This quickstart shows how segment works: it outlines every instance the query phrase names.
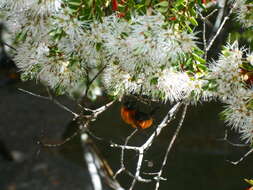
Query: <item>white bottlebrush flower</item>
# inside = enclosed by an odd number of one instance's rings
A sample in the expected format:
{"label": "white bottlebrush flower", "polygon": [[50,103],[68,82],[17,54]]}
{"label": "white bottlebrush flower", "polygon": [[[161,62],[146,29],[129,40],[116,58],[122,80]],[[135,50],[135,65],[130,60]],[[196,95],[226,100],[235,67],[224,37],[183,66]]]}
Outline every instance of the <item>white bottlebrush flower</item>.
{"label": "white bottlebrush flower", "polygon": [[106,48],[111,56],[119,61],[122,65],[127,64],[129,69],[135,69],[144,65],[143,68],[148,68],[147,72],[152,71],[154,67],[165,66],[171,66],[172,63],[177,60],[179,56],[192,51],[193,47],[197,47],[194,42],[195,37],[191,34],[181,33],[169,26],[165,26],[166,24],[162,15],[157,15],[153,16],[137,16],[132,18],[131,23],[119,19],[115,16],[111,16],[107,18],[104,18],[102,25],[97,28]]}
{"label": "white bottlebrush flower", "polygon": [[16,35],[21,32],[26,33],[27,38],[33,41],[39,41],[46,36],[50,29],[49,19],[50,19],[52,15],[56,13],[59,9],[61,4],[61,0],[11,0],[3,2],[3,10],[6,12],[5,17],[7,24],[8,29]]}
{"label": "white bottlebrush flower", "polygon": [[[132,18],[131,22],[119,19],[114,15],[109,17],[104,18],[102,23],[97,23],[93,25],[91,30],[97,35],[97,39],[101,39],[103,43],[102,48],[106,55],[105,58],[109,69],[106,70],[105,85],[108,89],[114,89],[112,94],[123,93],[135,93],[143,95],[147,95],[155,98],[172,101],[177,101],[190,91],[186,86],[189,78],[185,73],[173,72],[173,64],[177,63],[179,57],[191,52],[196,46],[194,40],[195,38],[193,34],[182,33],[171,27],[167,26],[162,15],[146,16],[137,16]],[[171,71],[171,75],[167,75],[168,71]],[[114,75],[119,75],[118,77]]]}
{"label": "white bottlebrush flower", "polygon": [[28,42],[23,44],[17,48],[17,54],[14,58],[14,60],[20,70],[24,72],[31,72],[31,70],[35,67],[33,66],[37,66],[41,67],[42,66],[49,61],[48,57],[49,50],[45,43],[41,43],[37,45],[39,46],[35,46],[35,45]]}
{"label": "white bottlebrush flower", "polygon": [[51,19],[51,23],[50,24],[56,29],[60,29],[64,32],[66,33],[67,37],[68,38],[70,39],[72,43],[74,43],[81,40],[80,39],[83,37],[81,36],[84,32],[84,27],[88,24],[84,21],[82,21],[78,20],[76,17],[71,16],[71,13],[69,8],[63,8],[55,14],[53,19]]}
{"label": "white bottlebrush flower", "polygon": [[239,71],[239,68],[242,63],[242,56],[244,51],[243,49],[239,49],[238,44],[239,43],[235,43],[231,45],[226,46],[228,47],[224,51],[225,53],[220,56],[219,60],[212,65],[211,66],[211,72],[209,76],[210,79],[215,79],[216,82],[218,87],[217,88],[217,95],[221,100],[222,101],[226,103],[227,99],[228,99],[232,96],[237,96],[238,94],[238,90],[242,88],[243,88],[244,85],[242,81],[242,77]]}
{"label": "white bottlebrush flower", "polygon": [[224,113],[226,123],[242,134],[241,138],[248,143],[252,143],[253,137],[253,124],[252,120],[253,116],[253,109],[252,105],[253,97],[253,93],[251,81],[245,73],[253,71],[242,71],[243,64],[245,64],[245,60],[247,60],[249,65],[251,64],[251,53],[246,54],[246,57],[242,56],[245,54],[246,49],[239,49],[237,41],[231,45],[227,46],[218,60],[211,68],[210,79],[214,80],[217,84],[217,88],[215,94],[222,102],[227,104],[227,108]]}
{"label": "white bottlebrush flower", "polygon": [[18,52],[14,59],[19,69],[25,73],[23,74],[34,76],[35,79],[43,83],[52,88],[61,87],[66,91],[71,91],[71,89],[76,87],[79,83],[79,82],[83,75],[82,71],[78,69],[69,69],[69,63],[65,57],[65,62],[63,57],[49,57],[49,49],[46,44],[41,43],[36,46],[28,42],[21,45],[23,46],[18,47],[17,52]]}
{"label": "white bottlebrush flower", "polygon": [[[22,28],[22,25],[26,23],[27,23],[27,18],[22,14],[18,14],[14,13],[10,16],[6,16],[5,18],[5,22],[4,22],[8,31],[9,31],[11,32],[8,32],[12,34],[12,37],[14,40],[15,36],[14,34],[20,32]],[[8,15],[8,13],[4,14],[7,15]]]}
{"label": "white bottlebrush flower", "polygon": [[43,65],[41,70],[40,71],[37,75],[37,80],[41,81],[41,82],[50,87],[53,89],[55,89],[59,88],[61,91],[57,93],[70,93],[80,85],[80,81],[82,81],[83,73],[82,71],[76,68],[77,69],[71,69],[70,63],[67,61],[62,60],[62,58],[59,59],[56,59],[52,60],[48,63]]}
{"label": "white bottlebrush flower", "polygon": [[166,69],[161,74],[161,75],[158,80],[158,89],[160,89],[163,93],[164,91],[165,99],[167,99],[171,101],[171,102],[178,101],[188,96],[191,91],[190,85],[189,85],[191,82],[189,76],[185,73],[171,71]]}
{"label": "white bottlebrush flower", "polygon": [[237,17],[236,17],[239,22],[245,27],[252,27],[253,25],[253,2],[248,1],[244,0],[236,0],[232,3],[235,3],[236,6],[235,6]]}
{"label": "white bottlebrush flower", "polygon": [[[99,44],[102,44],[101,33],[96,27],[98,25],[96,21],[93,22],[89,21],[81,21],[74,17],[70,16],[71,12],[68,8],[64,8],[55,14],[50,24],[52,25],[52,31],[60,31],[65,35],[62,35],[60,39],[58,39],[57,44],[58,49],[62,51],[65,56],[69,56],[74,55],[81,61],[81,65],[85,68],[89,67],[90,68],[96,68],[103,63],[108,62],[103,58],[109,56],[107,55],[105,56],[103,52],[103,48],[99,49]],[[55,36],[53,32],[49,35]]]}
{"label": "white bottlebrush flower", "polygon": [[17,11],[21,11],[25,10],[36,1],[34,0],[1,0],[0,7],[0,8],[4,8],[17,12]]}
{"label": "white bottlebrush flower", "polygon": [[240,133],[241,133],[241,138],[243,141],[244,139],[246,143],[252,143],[253,141],[253,110],[248,108],[247,106],[243,100],[237,100],[233,102],[235,104],[232,104],[228,105],[227,110],[225,115],[226,120],[225,120],[227,124],[231,126],[237,131]]}
{"label": "white bottlebrush flower", "polygon": [[103,77],[104,86],[108,92],[109,93],[115,96],[117,95],[122,96],[125,94],[129,94],[135,92],[140,86],[141,85],[134,81],[133,81],[130,74],[124,71],[117,65],[111,65],[105,69]]}
{"label": "white bottlebrush flower", "polygon": [[4,8],[14,12],[23,12],[28,10],[31,12],[27,12],[27,15],[36,15],[45,16],[55,12],[55,11],[59,10],[59,9],[61,5],[61,0],[1,0],[0,8]]}
{"label": "white bottlebrush flower", "polygon": [[39,0],[39,1],[37,0],[37,3],[32,5],[34,6],[30,9],[33,10],[34,10],[34,14],[40,16],[40,17],[49,16],[53,15],[53,14],[58,12],[60,10],[62,2],[61,0]]}
{"label": "white bottlebrush flower", "polygon": [[249,53],[247,56],[247,61],[250,62],[250,63],[253,67],[253,53]]}
{"label": "white bottlebrush flower", "polygon": [[244,126],[240,128],[239,134],[240,133],[241,133],[241,137],[243,141],[244,139],[246,143],[252,144],[253,140],[253,122],[252,118],[253,118],[253,114],[251,112],[250,116],[252,117],[250,117],[245,118],[245,122],[246,121]]}
{"label": "white bottlebrush flower", "polygon": [[208,83],[208,81],[204,79],[201,78],[203,77],[194,76],[196,77],[191,77],[191,79],[189,83],[188,82],[189,86],[188,88],[192,91],[190,91],[191,95],[190,94],[189,100],[191,104],[195,105],[200,102],[205,102],[213,100],[215,97],[214,93],[207,90],[203,90],[204,88]]}
{"label": "white bottlebrush flower", "polygon": [[[66,7],[59,8],[61,4],[59,0],[34,0],[30,1],[24,0],[18,0],[18,2],[12,1],[8,3],[5,0],[7,6],[11,10],[7,17],[10,22],[15,21],[11,27],[22,31],[26,36],[23,50],[18,47],[18,53],[15,59],[18,63],[18,67],[26,72],[31,72],[36,75],[39,80],[43,81],[54,89],[58,85],[70,88],[73,84],[70,79],[74,81],[81,78],[81,74],[85,79],[87,70],[91,73],[98,70],[98,68],[106,66],[104,73],[104,85],[107,91],[115,95],[134,93],[151,96],[155,98],[161,98],[161,92],[165,100],[176,101],[185,97],[191,91],[187,87],[188,80],[187,75],[176,71],[174,65],[178,64],[178,58],[186,55],[191,52],[196,47],[194,34],[189,34],[179,31],[166,23],[164,18],[161,14],[150,16],[135,16],[129,22],[123,19],[120,19],[115,15],[104,17],[102,22],[94,21],[81,21],[76,17],[72,16],[71,11]],[[74,71],[70,69],[70,59],[75,63],[80,70]],[[41,50],[41,46],[47,47],[49,51],[44,54],[40,54]],[[24,7],[17,6],[21,1],[24,2]],[[20,18],[14,18],[19,14]],[[167,75],[168,71],[172,72]]]}
{"label": "white bottlebrush flower", "polygon": [[53,30],[60,29],[64,34],[58,42],[57,45],[60,50],[66,55],[64,56],[69,56],[74,55],[80,59],[83,67],[95,68],[103,62],[107,62],[103,58],[103,52],[101,49],[99,52],[97,48],[99,43],[101,44],[102,42],[92,30],[90,30],[90,21],[80,21],[76,18],[69,17],[69,12],[68,8],[63,10],[58,12],[52,22]]}

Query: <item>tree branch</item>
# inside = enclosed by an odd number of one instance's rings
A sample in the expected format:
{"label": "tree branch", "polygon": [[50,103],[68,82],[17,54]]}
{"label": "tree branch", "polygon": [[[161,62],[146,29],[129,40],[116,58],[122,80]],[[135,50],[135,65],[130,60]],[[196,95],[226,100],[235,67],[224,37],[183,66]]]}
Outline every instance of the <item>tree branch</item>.
{"label": "tree branch", "polygon": [[243,155],[239,160],[235,161],[229,161],[231,164],[236,165],[243,161],[243,160],[253,152],[253,148],[251,148],[248,152]]}
{"label": "tree branch", "polygon": [[155,131],[154,131],[143,145],[138,147],[134,146],[116,145],[118,144],[111,143],[111,147],[115,147],[120,148],[126,150],[133,150],[138,152],[138,158],[137,165],[135,173],[133,177],[134,178],[129,189],[130,190],[132,190],[134,187],[137,181],[141,182],[145,182],[145,183],[153,181],[152,179],[145,179],[141,177],[141,168],[143,163],[144,153],[144,152],[148,150],[151,145],[153,144],[155,137],[159,136],[159,135],[164,127],[165,128],[175,117],[175,115],[178,111],[182,104],[182,102],[179,102],[173,106],[166,115],[162,121],[157,127]]}
{"label": "tree branch", "polygon": [[237,4],[235,3],[234,3],[228,14],[223,20],[216,32],[214,36],[211,38],[207,47],[205,50],[207,52],[209,51],[213,44],[216,39],[220,33],[226,22],[229,18],[233,12]]}
{"label": "tree branch", "polygon": [[40,95],[38,94],[36,94],[32,92],[24,90],[25,89],[18,88],[18,90],[30,95],[31,95],[38,98],[51,101],[64,110],[70,113],[75,117],[73,118],[77,118],[79,115],[71,110],[67,107],[55,99],[53,98],[51,94],[50,95],[49,97]]}
{"label": "tree branch", "polygon": [[156,175],[155,177],[157,181],[156,183],[156,187],[155,190],[158,190],[160,185],[160,182],[161,178],[163,180],[165,179],[161,177],[162,175],[163,170],[167,162],[167,159],[170,151],[178,135],[181,128],[186,115],[188,105],[186,104],[184,107],[183,113],[182,114],[181,119],[173,136],[166,151],[163,162],[162,161],[162,165],[159,172],[158,173],[157,177]]}

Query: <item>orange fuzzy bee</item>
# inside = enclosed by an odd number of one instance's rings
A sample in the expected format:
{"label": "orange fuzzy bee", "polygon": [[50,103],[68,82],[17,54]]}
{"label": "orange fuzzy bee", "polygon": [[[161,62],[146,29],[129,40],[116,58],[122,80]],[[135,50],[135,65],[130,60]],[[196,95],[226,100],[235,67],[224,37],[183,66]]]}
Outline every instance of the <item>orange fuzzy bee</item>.
{"label": "orange fuzzy bee", "polygon": [[151,116],[151,114],[143,113],[145,112],[140,112],[132,102],[126,102],[122,105],[121,110],[121,116],[124,122],[130,125],[134,128],[141,129],[145,129],[150,127],[153,123],[153,119]]}

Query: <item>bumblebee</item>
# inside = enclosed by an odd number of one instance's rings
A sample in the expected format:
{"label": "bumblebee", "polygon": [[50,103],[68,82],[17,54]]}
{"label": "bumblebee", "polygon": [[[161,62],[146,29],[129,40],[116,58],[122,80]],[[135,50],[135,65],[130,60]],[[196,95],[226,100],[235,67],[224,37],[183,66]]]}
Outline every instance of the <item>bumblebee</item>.
{"label": "bumblebee", "polygon": [[127,101],[122,104],[120,112],[121,112],[121,117],[124,122],[130,125],[134,128],[141,129],[145,129],[151,127],[154,121],[152,116],[154,112],[153,110],[151,113],[147,113],[141,112],[133,102],[131,102]]}

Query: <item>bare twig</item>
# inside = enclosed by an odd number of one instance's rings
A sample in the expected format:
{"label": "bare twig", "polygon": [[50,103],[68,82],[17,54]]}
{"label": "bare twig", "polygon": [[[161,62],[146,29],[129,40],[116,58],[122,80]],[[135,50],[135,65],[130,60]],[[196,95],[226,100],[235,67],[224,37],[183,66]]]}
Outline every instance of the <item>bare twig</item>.
{"label": "bare twig", "polygon": [[113,101],[112,101],[108,103],[103,106],[102,106],[99,108],[95,110],[94,111],[95,114],[93,115],[96,117],[110,107],[115,101],[114,99]]}
{"label": "bare twig", "polygon": [[213,11],[206,16],[204,17],[200,11],[199,13],[200,17],[203,23],[203,30],[202,34],[204,49],[204,58],[206,61],[207,57],[207,50],[206,52],[207,47],[206,32],[206,25],[207,21],[209,24],[208,18],[214,14],[214,13],[218,11],[218,9],[214,9]]}
{"label": "bare twig", "polygon": [[64,140],[63,142],[55,144],[50,144],[42,142],[41,140],[37,141],[37,144],[40,145],[41,145],[46,148],[57,148],[65,144],[70,141],[80,133],[80,130],[75,131],[71,136],[70,136],[65,139]]}
{"label": "bare twig", "polygon": [[38,98],[47,100],[51,101],[61,108],[70,113],[76,118],[79,116],[78,114],[74,112],[58,101],[51,96],[51,93],[49,97],[40,95],[38,94],[36,94],[32,92],[24,90],[24,89],[19,88],[17,89],[23,92]]}
{"label": "bare twig", "polygon": [[205,49],[204,54],[204,58],[206,61],[207,57],[207,53],[206,49],[207,45],[206,38],[206,24],[207,23],[203,22],[203,30],[202,35],[203,39],[204,51]]}
{"label": "bare twig", "polygon": [[252,148],[239,159],[240,160],[234,161],[229,161],[231,164],[236,165],[243,161],[243,160],[253,152],[253,148],[251,147]]}
{"label": "bare twig", "polygon": [[228,14],[223,20],[216,32],[214,36],[211,38],[207,47],[207,48],[204,50],[208,52],[212,46],[214,42],[220,33],[226,22],[229,18],[233,12],[237,4],[235,2],[234,4],[230,10]]}
{"label": "bare twig", "polygon": [[74,116],[76,119],[79,115],[75,113],[67,107],[66,106],[62,104],[53,97],[49,89],[47,87],[47,91],[51,101],[61,108],[70,113],[73,115],[74,115]]}
{"label": "bare twig", "polygon": [[96,120],[97,117],[115,102],[115,100],[112,101],[94,110],[87,108],[83,107],[82,106],[83,110],[91,112],[91,114],[87,115],[83,115],[82,110],[80,114],[75,113],[64,105],[62,104],[53,97],[49,89],[47,87],[48,96],[43,96],[26,90],[19,88],[17,89],[25,93],[41,99],[47,100],[51,101],[61,108],[70,113],[74,116],[74,120],[79,118],[80,119],[84,119],[79,127],[79,130],[75,131],[71,136],[65,139],[64,140],[63,142],[55,144],[51,144],[43,143],[41,140],[37,141],[37,144],[39,144],[43,146],[43,147],[52,148],[56,148],[61,146],[65,144],[70,141],[81,132],[88,132],[89,134],[93,134],[88,130],[88,126],[90,122]]}
{"label": "bare twig", "polygon": [[165,179],[161,177],[162,175],[163,170],[167,162],[167,159],[170,151],[178,135],[181,128],[186,115],[188,105],[186,104],[183,111],[181,119],[173,136],[166,151],[163,162],[162,161],[162,165],[160,169],[160,170],[155,178],[157,180],[156,185],[156,186],[155,190],[158,190],[160,185],[160,181],[161,179],[163,180]]}
{"label": "bare twig", "polygon": [[214,10],[209,13],[209,14],[205,16],[205,20],[206,20],[210,17],[215,13],[219,10],[218,9],[214,9]]}
{"label": "bare twig", "polygon": [[107,65],[106,65],[102,67],[98,72],[92,79],[88,81],[87,87],[85,91],[84,96],[87,97],[88,92],[90,88],[90,87],[92,84],[101,73],[103,72]]}
{"label": "bare twig", "polygon": [[97,118],[99,114],[103,113],[108,107],[112,105],[115,101],[112,101],[92,111],[93,112],[89,115],[83,115],[81,114],[77,116],[79,117],[75,119],[81,119],[79,127],[79,129],[73,133],[70,137],[66,138],[63,142],[55,144],[47,144],[40,141],[36,142],[44,147],[51,148],[56,148],[61,146],[65,144],[71,140],[76,136],[81,133],[87,133],[91,135],[93,137],[99,140],[102,140],[98,137],[97,137],[94,135],[92,133],[88,128],[89,124]]}
{"label": "bare twig", "polygon": [[233,142],[228,139],[228,135],[227,130],[225,130],[224,137],[217,140],[228,142],[227,143],[229,144],[236,147],[248,147],[248,145],[244,144],[233,143]]}
{"label": "bare twig", "polygon": [[111,147],[124,149],[127,150],[133,150],[134,151],[139,152],[139,147],[135,146],[127,146],[121,145],[111,142],[110,145]]}
{"label": "bare twig", "polygon": [[[224,141],[231,145],[235,147],[247,147],[250,145],[242,144],[234,143],[229,140],[228,139],[228,134],[227,130],[225,130],[224,137],[221,139],[217,139],[220,140]],[[231,161],[227,160],[229,162],[234,165],[236,165],[243,161],[247,156],[253,152],[253,148],[251,148],[248,152],[243,155],[239,160],[235,161]]]}
{"label": "bare twig", "polygon": [[15,51],[17,51],[17,49],[5,42],[3,42],[3,46],[4,45],[14,50]]}
{"label": "bare twig", "polygon": [[150,179],[145,179],[141,177],[141,168],[143,163],[144,153],[144,152],[148,150],[151,145],[152,145],[155,138],[156,137],[161,133],[162,129],[168,125],[175,117],[175,115],[178,111],[180,107],[182,104],[182,102],[179,102],[173,106],[156,129],[142,146],[137,147],[133,146],[129,146],[119,145],[111,143],[111,147],[117,147],[126,150],[133,150],[138,152],[138,158],[136,170],[134,176],[134,178],[130,187],[129,190],[132,190],[134,187],[137,181],[143,182],[147,183],[153,181]]}
{"label": "bare twig", "polygon": [[[115,173],[114,178],[115,178],[126,169],[124,163],[124,154],[125,150],[126,149],[122,148],[121,153],[120,165],[120,169]],[[124,145],[124,147],[127,146],[127,145],[129,141],[134,135],[138,130],[139,129],[135,129],[126,139]]]}
{"label": "bare twig", "polygon": [[34,96],[35,97],[47,100],[51,100],[49,97],[40,95],[38,94],[36,94],[32,92],[24,90],[25,89],[18,88],[18,90],[30,95]]}
{"label": "bare twig", "polygon": [[222,21],[222,19],[224,15],[225,8],[226,2],[228,0],[219,0],[217,4],[218,4],[219,10],[218,15],[217,15],[215,23],[212,32],[213,30],[213,33],[217,32],[218,29]]}
{"label": "bare twig", "polygon": [[216,39],[220,33],[227,20],[229,19],[229,15],[225,17],[219,28],[213,37],[211,38],[209,43],[206,49],[205,50],[207,53],[209,51],[213,44]]}

